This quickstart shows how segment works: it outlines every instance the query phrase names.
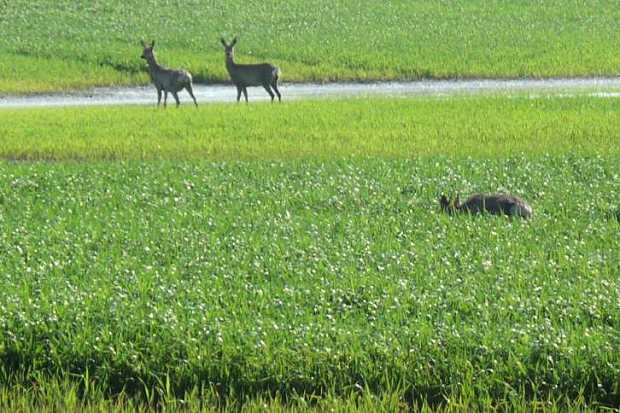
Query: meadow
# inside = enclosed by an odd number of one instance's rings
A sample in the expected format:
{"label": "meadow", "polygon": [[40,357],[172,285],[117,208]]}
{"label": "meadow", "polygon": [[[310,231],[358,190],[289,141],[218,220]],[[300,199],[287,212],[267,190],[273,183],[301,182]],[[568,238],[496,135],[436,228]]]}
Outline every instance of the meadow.
{"label": "meadow", "polygon": [[[620,125],[618,97],[581,92],[566,94],[531,94],[285,101],[281,104],[215,104],[163,109],[150,106],[0,109],[0,411],[340,411],[617,411],[620,406]],[[154,40],[160,64],[189,69],[198,83],[228,82],[220,39],[238,37],[237,62],[273,61],[282,68],[284,82],[364,81],[502,77],[613,76],[619,75],[620,9],[615,1],[483,1],[349,2],[156,0],[147,2],[0,1],[0,94],[62,92],[99,86],[145,84],[150,82],[139,39]],[[439,194],[507,191],[526,198],[535,209],[532,220],[443,214],[438,207]]]}
{"label": "meadow", "polygon": [[[617,98],[583,96],[468,96],[445,98],[357,99],[243,105],[221,104],[163,110],[154,107],[17,109],[0,111],[3,133],[0,139],[0,278],[0,406],[3,410],[144,409],[155,406],[188,410],[401,410],[592,410],[619,406],[620,256],[620,148]],[[445,215],[438,208],[439,193],[508,191],[525,197],[536,211],[530,221],[488,216]]]}
{"label": "meadow", "polygon": [[[617,406],[619,401],[620,255],[618,208],[620,158],[582,155],[487,158],[414,157],[407,159],[369,159],[258,161],[0,163],[1,223],[0,358],[3,387],[35,396],[55,380],[71,382],[79,396],[94,388],[108,397],[117,393],[143,400],[193,401],[215,408],[226,400],[234,407],[246,400],[279,400],[283,405],[323,400],[326,395],[340,400],[377,399],[392,409],[419,406],[488,410],[492,408]],[[536,215],[531,221],[494,217],[449,216],[438,211],[437,194],[452,191],[509,190],[531,201]],[[10,406],[10,397],[0,395],[0,403]],[[52,401],[67,402],[56,393]]]}
{"label": "meadow", "polygon": [[213,160],[219,160],[336,159],[347,157],[499,157],[521,154],[536,156],[547,154],[617,155],[620,151],[620,122],[617,98],[602,98],[584,93],[572,96],[489,95],[452,97],[351,99],[298,101],[281,104],[222,104],[201,106],[197,109],[189,105],[164,110],[153,105],[147,106],[27,109],[0,110],[2,133],[0,139],[0,158],[16,160]]}
{"label": "meadow", "polygon": [[613,46],[620,43],[620,32],[616,28],[620,13],[616,1],[606,0],[583,2],[568,0],[511,3],[499,1],[430,1],[403,2],[365,1],[354,4],[321,0],[310,2],[220,1],[186,1],[154,0],[146,4],[108,0],[84,2],[42,0],[36,1],[17,0],[0,2],[0,94],[57,91],[103,85],[123,85],[149,82],[145,62],[139,58],[141,52],[140,39],[157,41],[156,49],[160,62],[171,67],[183,66],[192,72],[197,83],[227,82],[223,52],[218,39],[238,37],[237,58],[240,62],[273,61],[282,67],[284,82],[396,79],[487,77],[532,77],[618,75],[620,58]]}

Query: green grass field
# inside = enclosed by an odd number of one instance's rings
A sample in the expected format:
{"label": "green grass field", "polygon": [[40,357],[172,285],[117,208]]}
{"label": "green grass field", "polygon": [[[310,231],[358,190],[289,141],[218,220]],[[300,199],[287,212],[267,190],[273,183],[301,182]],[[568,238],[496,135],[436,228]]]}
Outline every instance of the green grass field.
{"label": "green grass field", "polygon": [[311,2],[217,1],[152,1],[148,4],[102,0],[91,2],[17,0],[0,3],[0,93],[55,91],[99,85],[147,83],[146,64],[139,57],[141,52],[140,39],[156,39],[159,61],[171,67],[181,66],[191,70],[197,82],[221,82],[227,80],[220,37],[239,37],[237,56],[240,62],[274,61],[282,67],[284,81],[316,81],[480,77],[571,76],[616,75],[620,74],[620,58],[615,48],[620,42],[620,31],[616,30],[620,9],[615,1],[563,1],[509,3],[496,1],[404,2],[367,1],[356,4],[320,0]]}
{"label": "green grass field", "polygon": [[[369,98],[206,105],[164,109],[148,106],[0,109],[0,411],[39,412],[80,411],[434,411],[618,411],[620,407],[620,139],[619,98],[580,92],[565,94],[497,94],[402,98]],[[190,69],[198,83],[227,82],[220,37],[239,37],[237,56],[239,62],[275,61],[282,69],[284,82],[479,77],[615,76],[619,75],[620,9],[615,1],[500,2],[496,1],[342,2],[243,2],[156,0],[146,4],[105,0],[91,2],[0,0],[0,94],[81,90],[100,85],[146,84],[149,80],[139,41],[155,39],[160,63]],[[492,216],[446,215],[438,207],[439,194],[506,191],[526,198],[535,211],[530,221]]]}
{"label": "green grass field", "polygon": [[[340,409],[347,411],[418,409],[556,411],[619,406],[620,287],[619,282],[620,144],[617,99],[582,95],[570,97],[495,96],[400,99],[355,99],[246,105],[220,104],[164,110],[150,106],[0,110],[4,132],[0,138],[0,271],[3,286],[0,290],[0,405],[5,410],[123,409],[130,411],[156,405],[190,409]],[[534,219],[525,221],[496,217],[447,216],[438,210],[439,193],[505,191],[523,196],[534,206]]]}
{"label": "green grass field", "polygon": [[[206,388],[233,400],[330,394],[343,398],[367,392],[402,404],[422,402],[437,406],[447,399],[484,410],[499,403],[582,400],[590,406],[618,403],[620,302],[618,221],[620,158],[564,155],[451,160],[445,157],[375,160],[213,162],[112,162],[0,163],[1,223],[0,353],[3,385],[36,383],[48,376],[89,381],[108,392],[139,392],[144,386],[179,397]],[[506,190],[522,195],[532,203],[536,216],[528,222],[500,217],[447,216],[438,210],[437,193]]]}
{"label": "green grass field", "polygon": [[360,157],[500,157],[518,154],[539,155],[549,154],[616,155],[620,152],[620,119],[618,115],[618,99],[587,96],[558,97],[498,96],[398,99],[351,99],[332,101],[300,101],[283,104],[205,105],[196,109],[188,105],[166,111],[152,106],[29,109],[2,110],[0,116],[3,132],[0,138],[0,158],[19,160],[151,160],[159,159],[178,160],[199,159],[217,160],[323,159],[355,156]]}

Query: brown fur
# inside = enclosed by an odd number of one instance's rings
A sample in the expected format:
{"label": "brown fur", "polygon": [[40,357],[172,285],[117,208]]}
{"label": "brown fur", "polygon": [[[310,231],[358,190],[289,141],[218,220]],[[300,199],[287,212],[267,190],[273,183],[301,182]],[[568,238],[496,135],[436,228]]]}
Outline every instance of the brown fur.
{"label": "brown fur", "polygon": [[158,101],[157,105],[160,106],[162,91],[164,92],[164,106],[166,108],[168,91],[172,94],[176,102],[177,108],[180,103],[177,93],[183,89],[186,89],[192,98],[196,106],[198,106],[193,92],[192,81],[192,75],[187,71],[183,69],[170,69],[162,67],[157,63],[154,52],[154,39],[149,47],[142,39],[143,52],[141,58],[145,59],[148,63],[152,81],[156,87],[158,95]]}
{"label": "brown fur", "polygon": [[281,101],[281,95],[277,86],[281,72],[279,68],[271,63],[249,64],[238,64],[234,62],[234,48],[237,42],[236,37],[229,45],[222,37],[221,43],[225,49],[226,59],[226,67],[229,74],[238,91],[237,102],[240,102],[241,93],[243,93],[247,104],[248,101],[247,86],[262,86],[269,94],[273,103],[274,99],[274,93],[278,96],[278,100]]}
{"label": "brown fur", "polygon": [[455,201],[449,200],[444,194],[440,198],[440,205],[443,211],[450,213],[457,212],[463,212],[473,214],[477,214],[486,213],[498,215],[506,215],[512,217],[530,218],[533,212],[531,206],[524,200],[516,196],[504,194],[474,194],[465,201],[461,205],[458,194]]}

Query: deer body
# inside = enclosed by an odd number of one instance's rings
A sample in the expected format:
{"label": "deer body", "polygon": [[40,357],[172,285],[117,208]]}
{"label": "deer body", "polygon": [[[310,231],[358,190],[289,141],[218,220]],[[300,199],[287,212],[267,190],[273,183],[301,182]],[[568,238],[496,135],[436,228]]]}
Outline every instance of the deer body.
{"label": "deer body", "polygon": [[441,209],[449,213],[456,211],[474,214],[488,213],[498,215],[506,215],[512,217],[518,217],[527,218],[531,217],[533,211],[530,205],[524,200],[516,196],[503,194],[477,194],[468,198],[464,203],[460,203],[458,195],[455,201],[448,200],[445,195],[441,196],[440,201]]}
{"label": "deer body", "polygon": [[149,47],[143,40],[141,42],[144,49],[141,57],[147,61],[151,75],[151,79],[157,89],[158,97],[158,102],[158,107],[161,101],[162,90],[164,94],[164,108],[167,104],[167,96],[169,91],[172,94],[176,102],[177,108],[180,104],[178,96],[179,91],[186,89],[192,98],[196,106],[198,106],[196,99],[193,93],[192,80],[192,75],[187,71],[183,69],[171,69],[163,67],[157,63],[153,50],[154,46],[154,40]]}
{"label": "deer body", "polygon": [[226,67],[232,81],[235,85],[238,93],[236,102],[240,102],[241,93],[243,93],[246,103],[248,103],[247,86],[263,86],[270,96],[273,103],[274,98],[274,91],[277,96],[279,101],[281,101],[281,95],[278,89],[277,85],[281,72],[279,68],[271,63],[249,64],[238,64],[234,62],[234,48],[237,42],[236,37],[229,45],[222,37],[221,42],[225,49],[226,55]]}

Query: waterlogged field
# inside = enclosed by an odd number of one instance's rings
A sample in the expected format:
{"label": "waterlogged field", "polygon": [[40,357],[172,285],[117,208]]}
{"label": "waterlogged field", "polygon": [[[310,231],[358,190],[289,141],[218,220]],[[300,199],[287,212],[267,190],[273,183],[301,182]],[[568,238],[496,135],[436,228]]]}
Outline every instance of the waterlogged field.
{"label": "waterlogged field", "polygon": [[197,159],[226,160],[305,159],[330,159],[352,156],[375,157],[443,156],[454,157],[494,157],[518,154],[568,154],[611,155],[620,153],[620,118],[618,114],[618,99],[583,95],[564,97],[515,95],[511,96],[474,96],[436,98],[362,99],[287,102],[283,104],[220,105],[182,106],[178,109],[164,110],[152,106],[30,109],[0,110],[0,158],[23,160],[112,160]]}
{"label": "waterlogged field", "polygon": [[620,58],[613,46],[620,43],[620,31],[616,30],[620,12],[616,0],[580,2],[565,0],[524,3],[473,1],[438,2],[429,0],[412,2],[365,1],[354,4],[322,0],[314,1],[265,2],[257,0],[231,1],[183,1],[155,0],[148,4],[102,0],[87,3],[52,0],[0,2],[0,93],[56,91],[100,85],[148,83],[145,61],[139,58],[141,52],[140,39],[155,39],[160,62],[171,67],[182,66],[192,71],[197,82],[227,81],[220,37],[239,37],[238,60],[244,62],[272,60],[282,67],[284,81],[312,81],[482,77],[518,77],[618,75]]}
{"label": "waterlogged field", "polygon": [[[547,407],[565,401],[616,406],[619,400],[620,348],[619,222],[620,158],[567,155],[487,159],[432,157],[387,160],[349,159],[320,161],[176,162],[0,163],[0,284],[0,353],[3,385],[16,381],[26,385],[45,376],[80,378],[109,392],[137,391],[145,386],[181,398],[207,388],[215,400],[276,395],[293,403],[304,395],[329,394],[346,398],[370,392],[393,408],[423,401],[435,406],[448,398],[466,408],[516,407],[524,400]],[[536,212],[531,221],[494,217],[450,216],[440,213],[436,199],[439,192],[507,190],[527,198]]]}

